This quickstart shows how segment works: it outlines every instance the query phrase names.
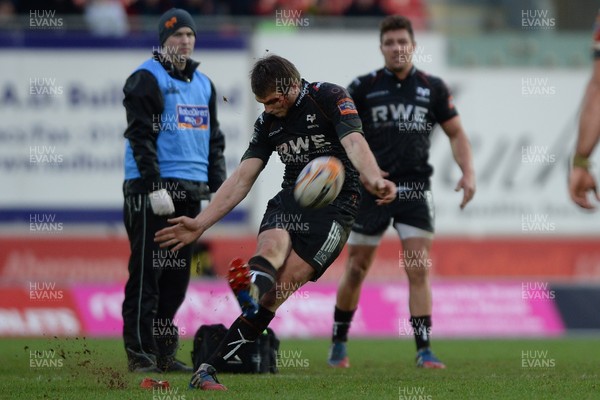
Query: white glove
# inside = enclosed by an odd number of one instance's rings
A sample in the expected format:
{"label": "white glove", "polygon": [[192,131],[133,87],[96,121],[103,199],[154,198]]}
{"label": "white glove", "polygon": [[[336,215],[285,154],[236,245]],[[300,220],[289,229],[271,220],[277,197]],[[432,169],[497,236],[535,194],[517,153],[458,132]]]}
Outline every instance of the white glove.
{"label": "white glove", "polygon": [[155,215],[163,216],[173,214],[175,210],[173,202],[167,190],[163,188],[149,193],[149,196],[151,207]]}

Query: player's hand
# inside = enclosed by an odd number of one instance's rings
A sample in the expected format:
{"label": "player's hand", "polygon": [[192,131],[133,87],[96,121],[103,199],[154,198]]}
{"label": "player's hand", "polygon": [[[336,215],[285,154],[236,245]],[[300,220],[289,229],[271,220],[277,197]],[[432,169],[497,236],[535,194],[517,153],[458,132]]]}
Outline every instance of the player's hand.
{"label": "player's hand", "polygon": [[375,201],[378,205],[387,204],[391,202],[396,198],[397,194],[397,187],[395,183],[383,178],[375,180],[374,184],[364,186],[368,189],[367,190],[379,198]]}
{"label": "player's hand", "polygon": [[188,244],[193,242],[201,236],[204,231],[196,219],[194,219],[184,216],[181,217],[173,218],[168,220],[168,222],[174,225],[172,226],[164,228],[156,232],[154,241],[160,244],[160,248],[171,248],[170,251],[176,251]]}
{"label": "player's hand", "polygon": [[596,181],[592,175],[587,169],[578,167],[573,167],[570,172],[569,179],[569,193],[571,198],[576,204],[585,209],[592,210],[596,207],[588,200],[587,194],[590,190],[594,193],[596,200],[600,201],[600,197],[597,191]]}
{"label": "player's hand", "polygon": [[455,189],[456,192],[463,190],[463,197],[462,201],[460,205],[460,209],[464,209],[467,204],[473,197],[475,193],[476,188],[475,181],[474,177],[472,176],[463,175],[459,181]]}

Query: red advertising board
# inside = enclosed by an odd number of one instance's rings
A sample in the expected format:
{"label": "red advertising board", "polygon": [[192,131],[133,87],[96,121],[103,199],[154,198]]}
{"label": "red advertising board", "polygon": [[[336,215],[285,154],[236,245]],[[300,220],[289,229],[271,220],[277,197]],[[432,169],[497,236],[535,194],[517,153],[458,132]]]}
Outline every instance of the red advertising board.
{"label": "red advertising board", "polygon": [[[504,278],[527,277],[557,280],[593,281],[600,282],[600,239],[584,238],[521,239],[516,238],[438,238],[434,242],[431,254],[432,262],[431,276],[442,278]],[[127,264],[129,256],[129,245],[126,237],[88,238],[69,237],[55,238],[0,238],[0,282],[26,282],[38,280],[51,280],[57,282],[124,282],[127,278]],[[213,237],[209,239],[213,264],[218,275],[224,275],[229,261],[235,257],[250,258],[255,251],[256,241],[254,236],[246,237]],[[383,241],[377,252],[377,256],[369,275],[369,280],[405,279],[401,258],[401,248],[398,240],[391,238]],[[319,281],[337,281],[343,272],[347,254],[345,250]]]}
{"label": "red advertising board", "polygon": [[128,278],[127,263],[129,255],[129,245],[127,238],[120,237],[90,238],[69,237],[51,238],[32,237],[12,238],[0,238],[0,282],[22,282],[50,280],[56,282],[123,282]]}
{"label": "red advertising board", "polygon": [[5,287],[0,292],[0,336],[76,336],[84,333],[80,319],[76,311],[75,303],[70,290],[60,286],[53,281],[36,281],[20,286]]}

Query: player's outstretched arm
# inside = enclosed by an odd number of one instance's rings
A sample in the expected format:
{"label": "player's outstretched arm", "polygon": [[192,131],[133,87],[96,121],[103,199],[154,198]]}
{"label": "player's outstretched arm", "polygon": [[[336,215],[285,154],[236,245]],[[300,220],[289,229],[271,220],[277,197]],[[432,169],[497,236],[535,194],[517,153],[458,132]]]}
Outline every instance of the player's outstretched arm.
{"label": "player's outstretched arm", "polygon": [[384,204],[389,203],[395,199],[397,194],[397,188],[394,183],[384,178],[382,173],[366,141],[360,132],[353,132],[341,138],[341,142],[349,158],[360,174],[361,181],[367,190],[373,194],[379,197],[378,204]]}
{"label": "player's outstretched arm", "polygon": [[590,190],[594,193],[597,200],[600,201],[600,197],[597,191],[596,182],[589,170],[589,163],[588,158],[592,153],[600,138],[600,58],[594,62],[594,68],[592,77],[587,86],[579,123],[579,130],[573,163],[569,177],[569,193],[572,200],[581,207],[587,209],[593,209],[595,208],[588,199],[587,194]]}
{"label": "player's outstretched arm", "polygon": [[463,190],[463,198],[460,205],[462,210],[474,196],[476,189],[476,185],[471,146],[462,126],[459,116],[456,116],[440,125],[449,138],[454,159],[460,168],[463,174],[456,187],[455,191]]}
{"label": "player's outstretched arm", "polygon": [[256,158],[249,158],[242,161],[230,177],[226,180],[215,194],[207,207],[193,219],[185,216],[167,220],[174,225],[155,232],[155,242],[158,242],[162,248],[175,246],[170,250],[176,251],[199,238],[203,233],[227,214],[238,204],[244,199],[250,190],[264,166],[264,162],[260,159]]}

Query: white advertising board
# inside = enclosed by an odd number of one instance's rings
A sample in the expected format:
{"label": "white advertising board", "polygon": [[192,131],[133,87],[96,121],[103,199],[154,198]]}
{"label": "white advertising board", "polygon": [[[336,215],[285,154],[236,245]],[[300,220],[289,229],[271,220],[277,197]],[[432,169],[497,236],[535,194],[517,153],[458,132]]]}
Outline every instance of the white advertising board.
{"label": "white advertising board", "polygon": [[[128,75],[149,56],[149,52],[140,50],[116,51],[23,50],[3,52],[3,61],[0,65],[0,162],[0,207],[52,207],[56,208],[83,207],[121,208],[122,194],[124,142],[123,133],[126,126],[125,110],[122,105],[122,88]],[[229,173],[237,165],[251,133],[248,123],[249,101],[247,75],[249,59],[246,51],[229,51],[197,52],[193,57],[201,62],[200,70],[208,75],[215,84],[218,94],[218,114],[222,129],[226,135],[226,156]]]}
{"label": "white advertising board", "polygon": [[[459,209],[461,195],[453,191],[460,177],[460,172],[453,159],[448,139],[439,128],[435,133],[432,146],[431,161],[435,168],[433,183],[436,208],[437,229],[440,234],[467,234],[474,235],[495,234],[556,236],[577,234],[600,235],[599,215],[583,212],[569,200],[567,188],[568,164],[576,139],[581,102],[591,70],[569,70],[501,69],[503,70],[449,71],[443,76],[455,94],[455,102],[472,145],[477,179],[477,193],[472,202],[463,211]],[[596,151],[594,169],[597,177],[600,154]]]}

